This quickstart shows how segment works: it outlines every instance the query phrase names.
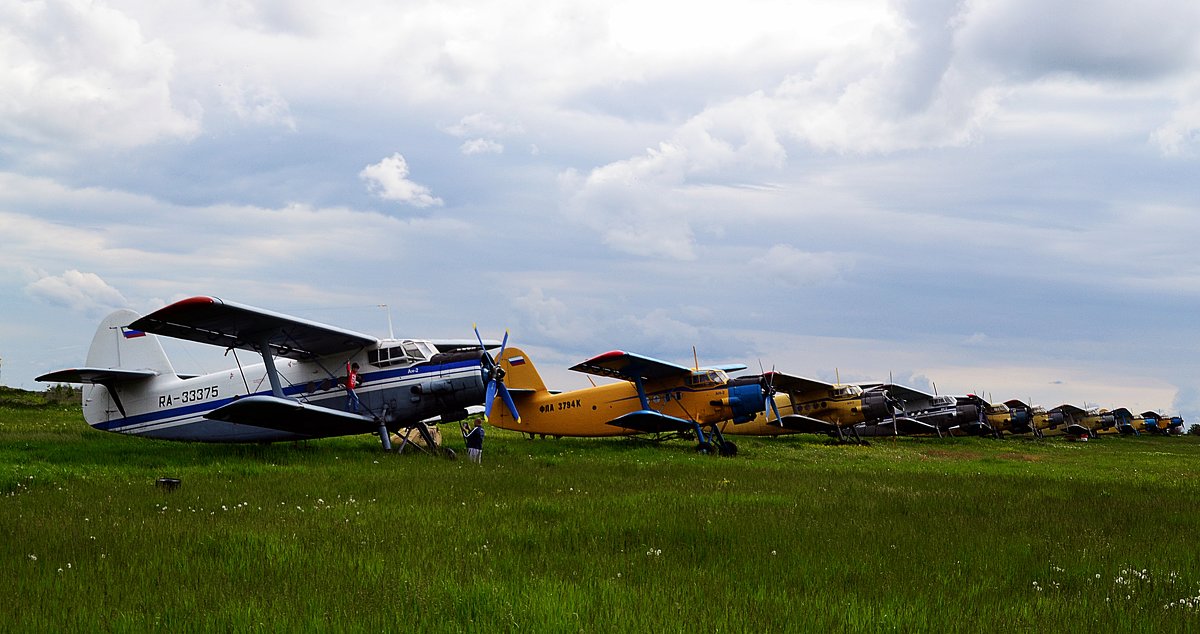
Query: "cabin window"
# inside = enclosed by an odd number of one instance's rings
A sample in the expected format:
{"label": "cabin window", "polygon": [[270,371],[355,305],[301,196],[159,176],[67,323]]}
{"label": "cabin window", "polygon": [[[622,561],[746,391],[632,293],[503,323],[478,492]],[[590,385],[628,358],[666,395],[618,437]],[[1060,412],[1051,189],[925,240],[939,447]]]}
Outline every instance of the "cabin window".
{"label": "cabin window", "polygon": [[409,364],[413,362],[425,360],[425,355],[422,349],[413,342],[404,342],[402,345],[368,351],[368,362],[378,367],[386,367],[396,365]]}

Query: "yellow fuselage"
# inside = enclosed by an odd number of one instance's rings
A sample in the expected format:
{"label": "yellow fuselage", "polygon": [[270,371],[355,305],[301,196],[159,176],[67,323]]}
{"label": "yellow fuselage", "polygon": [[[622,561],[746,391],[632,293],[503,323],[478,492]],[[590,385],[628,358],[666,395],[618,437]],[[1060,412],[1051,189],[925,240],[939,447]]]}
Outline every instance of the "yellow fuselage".
{"label": "yellow fuselage", "polygon": [[[513,397],[521,422],[514,419],[500,402],[495,403],[489,423],[497,427],[534,435],[593,437],[631,435],[639,431],[607,424],[617,417],[643,409],[636,387],[630,382],[619,382],[559,393],[541,391],[530,393],[514,393]],[[727,405],[728,391],[724,385],[701,387],[682,386],[676,381],[647,381],[645,387],[649,408],[667,415],[696,422],[702,425],[712,424],[731,417],[732,413]]]}
{"label": "yellow fuselage", "polygon": [[[801,393],[797,394],[777,393],[773,397],[780,416],[798,414],[825,421],[838,426],[850,426],[865,422],[865,418],[862,412],[862,399],[860,395],[838,394],[836,389]],[[720,427],[723,434],[757,436],[769,436],[799,433],[785,428],[774,422],[769,422],[766,413],[759,413],[749,422],[737,424],[730,422],[723,423]],[[774,421],[774,412],[770,412],[770,421]]]}

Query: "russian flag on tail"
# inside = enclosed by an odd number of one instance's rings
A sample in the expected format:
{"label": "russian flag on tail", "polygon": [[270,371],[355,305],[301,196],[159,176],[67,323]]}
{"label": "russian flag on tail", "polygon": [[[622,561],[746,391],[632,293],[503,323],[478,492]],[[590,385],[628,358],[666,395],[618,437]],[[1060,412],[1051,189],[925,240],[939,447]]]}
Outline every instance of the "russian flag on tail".
{"label": "russian flag on tail", "polygon": [[146,333],[144,331],[138,330],[122,327],[122,333],[125,339],[129,339],[146,336]]}

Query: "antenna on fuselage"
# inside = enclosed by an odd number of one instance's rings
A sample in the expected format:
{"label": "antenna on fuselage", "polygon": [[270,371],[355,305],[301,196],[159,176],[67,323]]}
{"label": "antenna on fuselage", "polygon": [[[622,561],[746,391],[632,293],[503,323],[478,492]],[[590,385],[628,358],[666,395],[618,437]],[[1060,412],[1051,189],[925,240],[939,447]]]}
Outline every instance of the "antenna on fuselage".
{"label": "antenna on fuselage", "polygon": [[697,353],[696,346],[692,345],[693,350],[694,364],[694,369],[697,370],[699,369],[698,361],[698,357]]}
{"label": "antenna on fuselage", "polygon": [[393,329],[392,319],[390,311],[390,306],[387,304],[378,304],[377,307],[385,309],[387,314],[388,332],[389,339],[395,339]]}

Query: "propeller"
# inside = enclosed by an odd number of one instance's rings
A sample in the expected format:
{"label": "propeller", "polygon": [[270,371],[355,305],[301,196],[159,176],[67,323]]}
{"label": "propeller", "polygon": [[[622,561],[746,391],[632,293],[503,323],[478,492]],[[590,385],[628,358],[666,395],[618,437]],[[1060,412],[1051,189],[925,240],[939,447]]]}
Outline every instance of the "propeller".
{"label": "propeller", "polygon": [[772,423],[771,414],[774,413],[774,420],[777,424],[781,418],[778,407],[774,400],[774,396],[776,391],[773,385],[775,374],[774,365],[769,375],[762,371],[762,365],[760,360],[760,383],[762,387],[764,402],[764,415],[768,424]]}
{"label": "propeller", "polygon": [[487,382],[485,392],[484,419],[488,420],[497,394],[498,392],[514,419],[519,423],[520,416],[508,390],[503,382],[505,372],[496,359],[502,358],[506,347],[509,334],[506,329],[499,352],[494,358],[488,352],[478,330],[477,324],[472,324],[481,349],[486,360],[487,372]]}

